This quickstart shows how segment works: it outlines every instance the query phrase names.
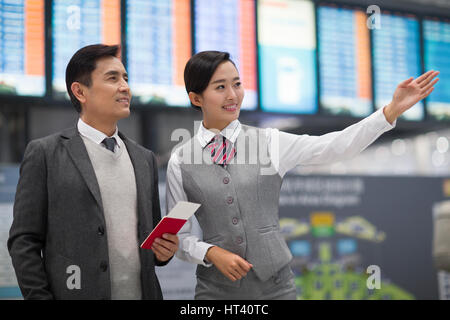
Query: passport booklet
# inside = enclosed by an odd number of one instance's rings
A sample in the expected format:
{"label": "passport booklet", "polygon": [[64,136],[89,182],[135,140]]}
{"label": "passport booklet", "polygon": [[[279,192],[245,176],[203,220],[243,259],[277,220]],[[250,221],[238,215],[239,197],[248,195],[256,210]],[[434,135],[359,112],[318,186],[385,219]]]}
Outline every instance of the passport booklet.
{"label": "passport booklet", "polygon": [[143,242],[140,247],[144,249],[150,249],[153,243],[156,238],[162,238],[163,233],[177,234],[178,232],[192,215],[194,214],[201,205],[196,203],[180,201],[175,206],[169,213],[169,214],[163,217],[158,224]]}

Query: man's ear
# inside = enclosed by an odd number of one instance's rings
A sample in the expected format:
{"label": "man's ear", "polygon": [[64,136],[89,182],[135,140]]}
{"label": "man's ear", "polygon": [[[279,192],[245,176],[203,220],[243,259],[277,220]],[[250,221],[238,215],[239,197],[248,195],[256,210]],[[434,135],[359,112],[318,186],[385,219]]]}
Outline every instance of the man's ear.
{"label": "man's ear", "polygon": [[84,86],[78,82],[73,82],[71,85],[71,90],[73,94],[80,102],[81,103],[85,103],[86,101]]}
{"label": "man's ear", "polygon": [[198,107],[202,107],[202,97],[198,94],[193,92],[189,92],[189,96],[188,94],[190,100],[193,105]]}

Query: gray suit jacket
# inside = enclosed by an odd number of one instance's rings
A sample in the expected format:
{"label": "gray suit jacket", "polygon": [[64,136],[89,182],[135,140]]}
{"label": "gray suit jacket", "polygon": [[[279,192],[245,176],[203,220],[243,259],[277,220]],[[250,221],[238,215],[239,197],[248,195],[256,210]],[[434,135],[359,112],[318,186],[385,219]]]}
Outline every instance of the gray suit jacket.
{"label": "gray suit jacket", "polygon": [[[75,127],[50,136],[30,142],[26,149],[21,168],[14,206],[14,219],[9,233],[8,247],[21,291],[25,299],[110,299],[111,295],[107,235],[100,191],[93,168],[83,141]],[[141,243],[161,218],[158,187],[158,175],[156,159],[153,153],[118,133],[126,146],[135,171],[138,207],[138,238]],[[166,265],[156,260],[152,250],[140,249],[142,295],[143,299],[162,299],[161,289],[154,269],[155,265]],[[79,266],[81,281],[81,289],[70,289],[66,282],[73,272],[68,266]]]}

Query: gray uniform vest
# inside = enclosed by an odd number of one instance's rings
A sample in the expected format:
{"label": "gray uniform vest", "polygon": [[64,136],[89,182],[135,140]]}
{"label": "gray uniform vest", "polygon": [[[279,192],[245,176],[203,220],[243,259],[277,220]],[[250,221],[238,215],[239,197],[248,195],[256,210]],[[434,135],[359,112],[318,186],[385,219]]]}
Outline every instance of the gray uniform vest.
{"label": "gray uniform vest", "polygon": [[[261,281],[267,280],[291,261],[292,256],[283,237],[279,231],[279,219],[278,212],[279,196],[282,180],[279,174],[275,172],[268,156],[268,144],[263,130],[243,125],[236,141],[237,155],[229,165],[225,168],[212,163],[209,148],[202,149],[196,136],[179,149],[183,187],[189,201],[203,204],[195,214],[203,233],[203,241],[213,244],[241,256],[252,264],[254,272]],[[233,282],[224,276],[215,266],[207,267],[201,265],[197,266],[197,276],[213,282],[236,287],[240,287],[240,280]]]}

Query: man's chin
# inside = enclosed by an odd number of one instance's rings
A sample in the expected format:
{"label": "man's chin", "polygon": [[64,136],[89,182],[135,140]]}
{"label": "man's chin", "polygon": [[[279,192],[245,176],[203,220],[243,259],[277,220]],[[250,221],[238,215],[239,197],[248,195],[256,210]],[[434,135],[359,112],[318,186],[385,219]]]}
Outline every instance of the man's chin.
{"label": "man's chin", "polygon": [[129,117],[131,112],[130,113],[130,108],[128,107],[129,108],[125,108],[118,113],[117,116],[118,120],[123,119]]}

